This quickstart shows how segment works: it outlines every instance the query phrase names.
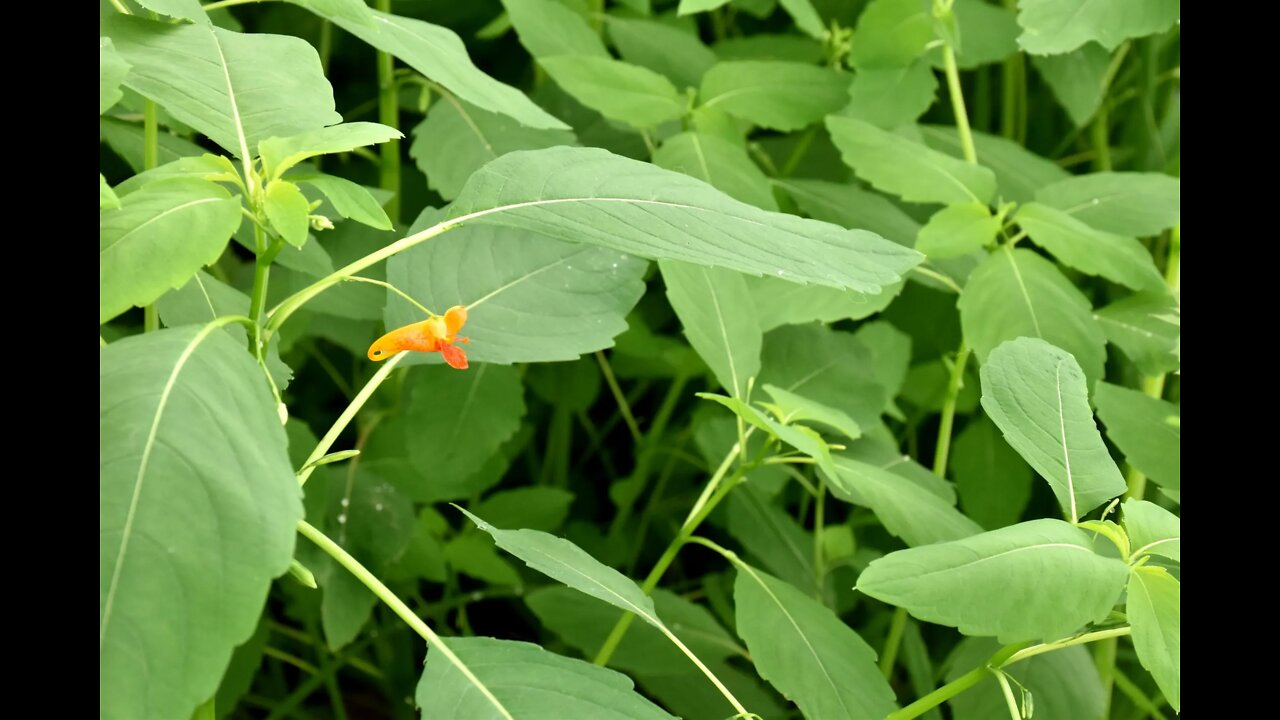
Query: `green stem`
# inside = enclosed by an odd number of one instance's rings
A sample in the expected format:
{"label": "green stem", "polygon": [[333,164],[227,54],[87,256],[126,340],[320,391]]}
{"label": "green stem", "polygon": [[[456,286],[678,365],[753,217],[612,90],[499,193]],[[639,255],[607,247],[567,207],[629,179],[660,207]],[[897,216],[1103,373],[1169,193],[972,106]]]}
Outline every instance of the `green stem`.
{"label": "green stem", "polygon": [[[1156,718],[1156,720],[1167,720],[1166,716],[1161,712],[1156,702],[1147,697],[1140,687],[1117,668],[1114,677],[1116,687],[1129,698],[1132,703],[1148,717]],[[1104,713],[1103,717],[1108,717]]]}
{"label": "green stem", "polygon": [[818,125],[811,125],[799,139],[793,149],[781,170],[781,177],[789,177],[795,170],[808,151],[817,133]]}
{"label": "green stem", "polygon": [[297,524],[299,533],[310,540],[357,578],[412,629],[427,642],[430,648],[437,651],[465,677],[500,714],[506,720],[514,720],[511,714],[491,692],[453,652],[436,633],[372,573],[325,534],[304,520]]}
{"label": "green stem", "polygon": [[814,547],[815,597],[819,602],[823,602],[823,590],[826,571],[823,548],[823,541],[825,518],[825,498],[826,494],[825,475],[819,473],[816,499],[814,513]]}
{"label": "green stem", "polygon": [[1021,720],[1022,715],[1018,707],[1017,701],[1014,696],[1006,674],[998,670],[992,672],[999,684],[1009,712],[1011,720]]}
{"label": "green stem", "polygon": [[988,661],[905,707],[886,716],[886,720],[910,720],[919,716],[976,685],[988,677],[991,667],[1002,667],[1006,660],[1024,646],[1020,644],[1014,644],[1003,648],[992,656]]}
{"label": "green stem", "polygon": [[935,475],[945,479],[952,431],[959,392],[963,384],[963,376],[970,352],[966,343],[962,341],[952,368],[941,416],[936,446],[933,470]]}
{"label": "green stem", "polygon": [[949,45],[943,45],[943,53],[945,68],[952,108],[960,138],[965,160],[971,163],[977,163],[977,155],[962,92],[954,51]]}
{"label": "green stem", "polygon": [[1103,705],[1103,711],[1098,717],[1107,718],[1111,716],[1110,710],[1114,677],[1115,677],[1118,641],[1115,637],[1100,642],[1095,646],[1093,654],[1094,661],[1097,668],[1102,689]]}
{"label": "green stem", "polygon": [[[144,133],[143,162],[144,170],[149,170],[158,166],[158,112],[156,103],[147,99],[144,104]],[[144,332],[152,332],[159,329],[159,318],[154,303],[144,306]],[[127,13],[127,9],[122,11]]]}
{"label": "green stem", "polygon": [[908,615],[905,608],[900,607],[895,610],[883,651],[882,651],[879,665],[882,673],[886,679],[891,677],[905,628]]}
{"label": "green stem", "polygon": [[[401,190],[401,173],[400,140],[391,140],[381,145],[380,150],[382,161],[380,168],[380,187],[395,193],[385,209],[394,226],[400,222]],[[377,55],[377,66],[379,89],[379,120],[382,124],[398,129],[398,87],[394,74],[394,58],[390,53],[379,51]],[[391,0],[376,0],[374,8],[385,13],[390,13]]]}
{"label": "green stem", "polygon": [[337,439],[376,390],[407,354],[402,352],[386,360],[383,364],[341,414],[319,442],[305,462],[302,469],[297,473],[299,484],[304,485],[317,466],[314,462],[326,455]]}
{"label": "green stem", "polygon": [[628,402],[618,383],[608,360],[602,351],[597,351],[595,355],[607,384],[617,403],[624,420],[632,436],[634,442],[638,445],[642,442],[642,436]]}
{"label": "green stem", "polygon": [[111,4],[114,6],[117,11],[123,14],[130,15],[132,14],[128,7],[123,4],[122,0],[110,0]]}
{"label": "green stem", "polygon": [[396,294],[417,308],[429,317],[436,317],[437,315],[412,297],[390,283],[374,279],[357,276],[353,276],[344,278],[344,282],[358,282],[376,285],[392,292]]}
{"label": "green stem", "polygon": [[1095,114],[1090,130],[1091,139],[1094,149],[1094,169],[1100,171],[1110,171],[1112,167],[1109,140],[1109,113],[1108,115],[1105,99]]}
{"label": "green stem", "polygon": [[[672,382],[654,418],[639,444],[639,450],[635,468],[630,479],[638,485],[637,496],[644,493],[653,459],[657,452],[667,426],[689,377],[679,373]],[[633,510],[632,503],[620,508],[610,526],[608,534],[613,534],[624,530]],[[637,553],[640,548],[638,544],[633,548]],[[607,374],[613,374],[610,367]],[[603,370],[607,365],[601,365]]]}
{"label": "green stem", "polygon": [[204,4],[203,9],[208,12],[218,9],[240,5],[256,3],[270,1],[268,0],[219,0],[205,5]]}

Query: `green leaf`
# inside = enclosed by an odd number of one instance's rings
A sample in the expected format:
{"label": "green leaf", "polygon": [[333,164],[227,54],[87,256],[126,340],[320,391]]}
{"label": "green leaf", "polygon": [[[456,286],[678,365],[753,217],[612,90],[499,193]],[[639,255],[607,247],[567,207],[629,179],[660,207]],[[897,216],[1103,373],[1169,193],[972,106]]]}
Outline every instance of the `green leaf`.
{"label": "green leaf", "polygon": [[[979,0],[957,0],[952,8],[963,43],[955,50],[956,62],[959,69],[973,69],[989,63],[999,62],[1018,51],[1017,38],[1020,32],[1014,14],[1008,9]],[[934,67],[944,66],[941,48],[936,48],[928,53]]]}
{"label": "green leaf", "polygon": [[[259,33],[241,34],[213,26],[163,23],[125,15],[115,15],[106,20],[106,28],[121,55],[132,65],[124,85],[161,105],[169,114],[203,133],[234,156],[251,156],[261,140],[274,136],[291,136],[341,122],[341,116],[335,112],[331,86],[323,75],[316,49],[300,38]],[[272,72],[261,72],[267,66]]]}
{"label": "green leaf", "polygon": [[700,94],[700,105],[705,108],[716,107],[734,116],[769,129],[788,131],[804,128],[846,104],[851,77],[835,70],[795,62],[775,61],[724,61],[715,65],[704,74]]}
{"label": "green leaf", "polygon": [[879,720],[896,708],[893,692],[875,665],[876,653],[862,638],[827,608],[790,585],[738,561],[738,575],[733,587],[738,631],[746,643],[759,674],[798,706],[807,718]]}
{"label": "green leaf", "polygon": [[565,91],[586,106],[599,112],[607,118],[628,124],[638,128],[649,128],[680,117],[685,111],[685,99],[667,78],[646,68],[609,58],[572,55],[540,58],[538,62]]}
{"label": "green leaf", "polygon": [[[136,173],[144,172],[144,129],[142,123],[127,122],[113,117],[105,116],[100,118],[100,131],[108,146]],[[189,141],[161,130],[157,138],[158,161],[162,165],[187,156],[200,156],[206,152],[203,148]]]}
{"label": "green leaf", "polygon": [[1087,274],[1101,276],[1137,290],[1162,290],[1165,286],[1164,280],[1156,268],[1150,253],[1138,240],[1098,230],[1064,212],[1042,204],[1033,202],[1021,205],[1014,219],[1035,243],[1049,251],[1062,262]]}
{"label": "green leaf", "polygon": [[1100,230],[1137,237],[1153,236],[1180,223],[1180,178],[1157,173],[1115,172],[1101,172],[1070,177],[1038,190],[1035,198],[1038,202],[1057,208]]}
{"label": "green leaf", "polygon": [[241,697],[249,691],[258,672],[270,634],[267,622],[259,620],[258,627],[248,641],[236,648],[214,698],[217,719],[231,715]]}
{"label": "green leaf", "polygon": [[365,0],[301,0],[294,3],[311,10],[321,17],[328,18],[341,17],[355,24],[371,29],[376,28],[375,20]]}
{"label": "green leaf", "polygon": [[1040,338],[1071,353],[1083,369],[1090,384],[1103,376],[1103,367],[1106,355],[1105,338],[1093,317],[1089,301],[1051,262],[1027,249],[1009,249],[1007,244],[988,256],[970,276],[958,303],[964,336],[984,363],[989,353],[1005,341],[1024,336]]}
{"label": "green leaf", "polygon": [[286,573],[293,557],[296,524],[302,517],[301,495],[286,452],[286,440],[271,393],[248,352],[214,325],[162,330],[122,339],[100,349],[100,679],[101,718],[185,717],[215,693],[234,648],[250,638],[261,614],[272,579]]}
{"label": "green leaf", "polygon": [[973,636],[995,635],[1001,643],[1061,639],[1088,623],[1104,621],[1119,597],[1129,572],[1123,561],[1094,554],[1089,534],[1061,520],[1041,519],[1022,523],[951,542],[898,551],[872,562],[859,578],[857,589],[884,602],[906,608],[917,619],[958,628],[962,634]]}
{"label": "green leaf", "polygon": [[568,241],[600,245],[651,259],[674,260],[727,268],[749,274],[778,276],[793,281],[877,293],[918,261],[919,255],[865,231],[847,230],[823,223],[765,211],[734,201],[698,180],[600,150],[584,148],[557,148],[506,154],[476,172],[450,209],[449,218],[523,228]]}
{"label": "green leaf", "polygon": [[725,4],[730,0],[681,0],[677,11],[677,15],[682,16],[712,10]]}
{"label": "green leaf", "polygon": [[134,175],[116,187],[118,195],[123,197],[152,182],[164,179],[177,178],[194,178],[215,182],[231,184],[235,189],[239,189],[239,175],[229,158],[205,153],[200,156],[182,157]]}
{"label": "green leaf", "polygon": [[819,591],[814,565],[814,542],[812,536],[784,509],[770,502],[769,496],[760,488],[755,487],[749,482],[737,489],[727,498],[728,533],[740,543],[749,555],[785,581],[811,594]]}
{"label": "green leaf", "polygon": [[980,203],[964,203],[946,207],[934,214],[921,230],[916,243],[916,249],[931,258],[944,258],[964,255],[980,250],[995,240],[1001,224],[991,213],[987,205]]}
{"label": "green leaf", "polygon": [[100,174],[100,209],[119,209],[121,205],[117,195],[107,183],[104,176]]}
{"label": "green leaf", "polygon": [[751,159],[744,147],[716,136],[695,132],[685,132],[669,137],[653,155],[653,163],[660,167],[689,175],[704,181],[737,200],[767,210],[776,212],[778,208],[767,177]]}
{"label": "green leaf", "polygon": [[458,371],[443,365],[414,369],[410,376],[410,403],[406,412],[408,423],[408,450],[410,461],[436,476],[459,481],[479,471],[502,443],[515,433],[525,412],[522,388],[516,367],[480,364],[466,371]]}
{"label": "green leaf", "polygon": [[567,129],[566,125],[539,107],[522,92],[498,81],[480,71],[472,62],[461,39],[452,30],[422,21],[372,10],[373,25],[366,25],[339,14],[328,6],[331,0],[287,0],[292,3],[307,8],[381,51],[390,53],[452,93],[459,99],[486,110],[506,115],[531,128]]}
{"label": "green leaf", "polygon": [[202,25],[209,25],[210,21],[206,13],[197,0],[137,0],[138,4],[146,8],[171,17],[191,20]]}
{"label": "green leaf", "polygon": [[1167,420],[1180,417],[1180,408],[1166,401],[1148,396],[1144,393],[1101,381],[1095,388],[1095,400],[1098,415],[1106,427],[1108,436],[1120,450],[1129,464],[1149,477],[1164,489],[1180,491],[1180,429],[1178,425],[1171,425]]}
{"label": "green leaf", "polygon": [[561,526],[568,514],[574,495],[567,490],[549,487],[522,487],[493,493],[476,507],[476,512],[491,518],[496,522],[510,525],[521,524],[530,529],[546,532],[553,532]]}
{"label": "green leaf", "polygon": [[680,320],[689,342],[711,369],[719,383],[736,399],[747,398],[748,381],[759,373],[762,332],[753,314],[741,310],[752,306],[743,275],[733,271],[670,261],[660,261],[659,265],[666,285],[667,297]]}
{"label": "green leaf", "polygon": [[699,398],[711,400],[729,409],[743,420],[813,459],[829,476],[835,476],[835,470],[831,463],[831,454],[827,444],[818,433],[809,428],[803,426],[783,424],[756,408],[737,399],[710,393],[695,393]]}
{"label": "green leaf", "polygon": [[522,44],[533,57],[540,59],[553,56],[571,55],[585,57],[610,58],[609,54],[599,36],[587,23],[580,14],[561,3],[550,0],[503,0],[503,4]]}
{"label": "green leaf", "polygon": [[624,19],[606,15],[608,33],[624,60],[660,73],[670,79],[677,88],[698,87],[706,71],[717,62],[716,55],[699,40],[696,34],[675,28],[665,23],[645,20]]}
{"label": "green leaf", "polygon": [[270,137],[260,142],[259,149],[264,165],[264,174],[271,179],[280,178],[288,169],[309,158],[321,155],[352,151],[358,148],[402,138],[403,134],[397,129],[376,123],[358,122],[336,125],[285,137]]}
{"label": "green leaf", "polygon": [[100,42],[100,115],[113,106],[124,96],[119,87],[129,73],[130,64],[116,51],[111,38],[101,37]]}
{"label": "green leaf", "polygon": [[955,478],[961,506],[966,514],[988,529],[995,529],[1016,523],[1021,517],[1030,499],[1032,488],[1032,469],[1003,439],[998,429],[987,416],[982,415],[968,424],[955,440],[950,461],[951,473]]}
{"label": "green leaf", "polygon": [[916,202],[956,203],[987,203],[996,192],[995,174],[987,168],[950,157],[855,118],[828,116],[826,123],[834,142],[841,152],[844,160],[861,178],[880,190],[897,195],[905,200]]}
{"label": "green leaf", "polygon": [[778,0],[785,10],[795,22],[797,28],[808,35],[819,40],[823,39],[825,30],[824,23],[810,0]]}
{"label": "green leaf", "polygon": [[307,241],[309,226],[309,204],[296,184],[283,180],[273,180],[267,185],[263,207],[272,226],[287,242],[296,247],[300,247]]}
{"label": "green leaf", "polygon": [[842,116],[856,118],[886,130],[891,130],[905,124],[912,123],[933,105],[936,95],[937,81],[930,66],[926,62],[917,61],[908,66],[861,71],[856,74],[849,88],[849,103],[837,113]]}
{"label": "green leaf", "polygon": [[392,579],[410,578],[422,579],[441,584],[445,584],[447,577],[445,550],[435,526],[439,516],[432,508],[424,508],[419,514],[408,544],[400,556],[388,571]]}
{"label": "green leaf", "polygon": [[1168,292],[1157,293],[1137,293],[1113,302],[1095,313],[1096,320],[1109,341],[1119,347],[1144,375],[1155,376],[1178,369],[1179,363],[1174,353],[1179,336],[1179,326],[1164,319],[1176,312],[1177,304]]}
{"label": "green leaf", "polygon": [[457,720],[487,720],[496,716],[494,703],[476,690],[476,684],[485,687],[508,712],[505,716],[531,720],[560,720],[564,718],[607,718],[611,720],[674,720],[671,716],[634,692],[632,681],[624,675],[590,663],[553,654],[534,644],[486,637],[454,637],[448,639],[447,646],[470,670],[476,680],[466,677],[452,662],[446,661],[435,646],[429,649],[425,668],[415,695],[417,705],[424,709],[424,717],[429,715],[428,709],[449,707],[449,716]]}
{"label": "green leaf", "polygon": [[1141,663],[1151,674],[1175,713],[1180,711],[1180,583],[1163,568],[1150,566],[1134,568],[1129,580],[1126,610],[1132,629],[1133,642]]}
{"label": "green leaf", "polygon": [[[1025,202],[1036,198],[1036,191],[1043,187],[1071,177],[1063,168],[1051,161],[1029,151],[1019,144],[1004,138],[973,131],[974,145],[981,163],[995,172],[999,195],[1006,201]],[[956,158],[963,158],[963,151],[956,128],[949,126],[919,125],[919,129],[927,145]]]}
{"label": "green leaf", "polygon": [[454,537],[444,548],[444,553],[449,565],[458,572],[486,583],[502,586],[519,587],[522,583],[519,573],[514,566],[498,554],[491,538],[482,533],[471,531]]}
{"label": "green leaf", "polygon": [[1145,554],[1159,555],[1180,562],[1180,518],[1167,510],[1151,502],[1130,498],[1123,503],[1124,528],[1129,538],[1133,557],[1137,558]]}
{"label": "green leaf", "polygon": [[924,52],[926,44],[934,39],[933,19],[925,4],[916,0],[872,0],[859,16],[854,35],[851,62],[859,70],[905,67]]}
{"label": "green leaf", "polygon": [[1180,0],[1129,0],[1121,4],[1080,0],[1020,0],[1017,21],[1024,31],[1017,41],[1025,51],[1034,55],[1050,55],[1071,51],[1089,41],[1096,41],[1108,49],[1113,49],[1123,40],[1163,32],[1180,20]]}
{"label": "green leaf", "polygon": [[823,403],[848,415],[862,428],[873,428],[891,399],[886,388],[875,375],[875,360],[869,349],[852,334],[833,330],[816,324],[801,326],[786,326],[775,329],[766,335],[761,358],[762,364],[758,385],[770,384],[796,394],[822,399]]}
{"label": "green leaf", "polygon": [[442,101],[433,103],[424,120],[413,129],[414,140],[409,150],[410,155],[427,177],[428,185],[448,201],[456,198],[471,175],[486,163],[508,152],[577,144],[573,133],[565,130],[532,128],[524,126],[507,116],[486,111],[446,95]]}
{"label": "green leaf", "polygon": [[824,51],[822,45],[813,39],[790,34],[776,34],[761,33],[745,36],[726,38],[714,44],[713,50],[721,60],[770,60],[814,64],[821,62],[824,58]]}
{"label": "green leaf", "polygon": [[1103,100],[1107,89],[1104,84],[1111,61],[1111,53],[1095,43],[1089,43],[1068,54],[1048,56],[1032,56],[1032,62],[1076,127],[1082,128],[1088,125]]}
{"label": "green leaf", "polygon": [[847,227],[859,227],[875,233],[900,245],[911,247],[915,244],[921,225],[891,201],[882,195],[866,190],[854,184],[841,184],[818,180],[787,179],[774,182],[787,192],[805,213],[816,219]]}
{"label": "green leaf", "polygon": [[981,369],[983,407],[1009,443],[1050,485],[1070,520],[1074,522],[1102,503],[1125,492],[1127,486],[1101,438],[1088,403],[1088,387],[1079,365],[1069,353],[1040,339],[1020,338],[1004,343],[992,352]]}
{"label": "green leaf", "polygon": [[812,421],[836,430],[852,441],[858,439],[862,433],[856,422],[845,413],[809,398],[796,394],[775,386],[766,384],[764,389],[771,399],[773,404],[789,422],[798,422],[808,424]]}
{"label": "green leaf", "polygon": [[914,483],[905,481],[899,476],[875,465],[837,455],[833,460],[838,474],[829,480],[832,493],[843,501],[871,508],[890,533],[903,539],[908,545],[918,546],[964,538],[983,532],[981,527],[954,508],[953,504]]}
{"label": "green leaf", "polygon": [[133,306],[142,306],[153,302],[168,289],[180,287],[200,268],[216,261],[240,221],[240,202],[217,184],[187,177],[154,182],[122,198],[120,208],[100,210],[100,325]]}
{"label": "green leaf", "polygon": [[[613,250],[558,241],[515,228],[468,225],[393,256],[387,263],[387,280],[437,313],[457,304],[471,308],[464,334],[472,339],[464,350],[474,361],[501,363],[572,360],[583,354],[610,347],[613,338],[628,328],[625,318],[643,294],[647,262]],[[391,329],[422,320],[422,312],[396,295],[386,295],[385,325]],[[410,362],[439,362],[436,354],[417,354]],[[438,216],[423,216],[416,225],[423,225]]]}
{"label": "green leaf", "polygon": [[766,332],[782,325],[800,325],[816,321],[833,322],[843,319],[861,319],[877,313],[889,305],[902,289],[902,282],[891,285],[878,294],[866,294],[848,290],[843,291],[815,285],[801,285],[769,277],[745,277],[747,288],[753,302],[756,318],[761,330]]}
{"label": "green leaf", "polygon": [[345,178],[319,173],[300,173],[289,176],[290,181],[307,184],[322,192],[340,215],[381,231],[393,229],[392,223],[380,204],[366,188]]}
{"label": "green leaf", "polygon": [[[1035,718],[1100,718],[1106,715],[1104,690],[1093,659],[1085,645],[1065,648],[1031,657],[1001,670],[1010,677],[1015,699],[1019,696],[1019,686],[1025,688],[1031,695],[1031,716]],[[956,720],[988,720],[1010,716],[1006,698],[993,676],[988,674],[987,678],[949,701]],[[990,638],[969,638],[961,641],[951,658],[951,669],[945,678],[949,682],[985,664],[1001,647]]]}

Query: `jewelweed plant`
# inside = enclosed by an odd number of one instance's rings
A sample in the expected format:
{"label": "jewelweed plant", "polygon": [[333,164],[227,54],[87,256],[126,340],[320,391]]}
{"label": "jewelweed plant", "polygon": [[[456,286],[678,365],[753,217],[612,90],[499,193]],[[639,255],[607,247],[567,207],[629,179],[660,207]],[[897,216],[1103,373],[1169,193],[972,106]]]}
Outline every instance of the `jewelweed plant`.
{"label": "jewelweed plant", "polygon": [[102,0],[100,52],[100,717],[111,720],[214,718],[454,718],[1163,719],[1180,711],[1179,0],[479,0],[470,3],[340,0]]}

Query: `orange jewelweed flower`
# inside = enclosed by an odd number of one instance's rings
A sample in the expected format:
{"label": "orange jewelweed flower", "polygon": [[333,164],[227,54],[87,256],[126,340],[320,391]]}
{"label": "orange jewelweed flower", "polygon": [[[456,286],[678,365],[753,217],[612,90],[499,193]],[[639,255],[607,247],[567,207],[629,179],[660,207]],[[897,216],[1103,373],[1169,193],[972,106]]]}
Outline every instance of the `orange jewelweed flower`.
{"label": "orange jewelweed flower", "polygon": [[456,336],[468,318],[466,306],[453,306],[442,316],[433,315],[426,320],[408,325],[389,332],[374,342],[368,350],[368,358],[373,361],[382,361],[401,351],[440,352],[448,365],[458,370],[468,369],[468,362],[464,351],[453,343],[469,344],[469,338]]}

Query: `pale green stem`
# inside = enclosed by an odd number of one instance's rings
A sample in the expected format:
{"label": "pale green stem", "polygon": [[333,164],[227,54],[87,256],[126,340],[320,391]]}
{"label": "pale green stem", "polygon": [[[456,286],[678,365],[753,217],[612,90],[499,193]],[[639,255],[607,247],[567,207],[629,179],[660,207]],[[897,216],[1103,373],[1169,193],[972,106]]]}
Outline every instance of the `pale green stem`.
{"label": "pale green stem", "polygon": [[383,364],[340,415],[312,452],[297,475],[299,484],[303,486],[316,467],[316,461],[325,456],[334,443],[367,401],[407,354],[401,352],[383,362]]}
{"label": "pale green stem", "polygon": [[[380,145],[382,162],[380,168],[380,186],[395,194],[385,207],[387,213],[393,224],[400,223],[401,189],[401,171],[400,140],[394,139]],[[398,129],[398,86],[394,74],[394,57],[388,52],[378,51],[376,55],[379,89],[379,120],[382,124]],[[390,13],[391,0],[375,0],[375,9],[385,13]]]}
{"label": "pale green stem", "polygon": [[943,45],[943,51],[944,63],[953,113],[956,121],[965,160],[971,163],[977,163],[977,155],[962,92],[958,70],[953,49],[948,45]]}
{"label": "pale green stem", "polygon": [[1018,707],[1018,703],[1014,696],[1006,674],[1004,672],[996,670],[993,674],[1000,686],[1008,710],[1010,714],[1011,720],[1021,720],[1022,715]]}
{"label": "pale green stem", "polygon": [[268,0],[219,0],[205,5],[204,4],[203,9],[208,12],[218,9],[240,5],[257,3],[270,1]]}
{"label": "pale green stem", "polygon": [[413,298],[390,283],[374,279],[357,276],[352,276],[344,279],[344,281],[355,282],[359,282],[376,285],[393,292],[413,305],[429,317],[436,317],[437,315]]}
{"label": "pale green stem", "polygon": [[952,368],[946,395],[942,411],[936,445],[933,471],[938,477],[945,478],[954,419],[959,393],[963,385],[963,376],[970,352],[966,343],[962,341]]}
{"label": "pale green stem", "polygon": [[908,617],[907,611],[900,607],[894,611],[889,631],[880,659],[880,669],[885,678],[891,678]]}
{"label": "pale green stem", "polygon": [[463,675],[498,712],[506,720],[514,720],[513,716],[493,694],[453,652],[436,633],[372,573],[325,534],[305,521],[298,521],[298,532],[310,540],[359,580],[408,625],[427,642],[430,647],[438,652]]}
{"label": "pale green stem", "polygon": [[[147,99],[144,104],[144,131],[143,164],[144,170],[150,170],[158,166],[158,111],[156,103]],[[144,306],[144,332],[151,332],[159,329],[159,322],[158,313],[154,303]]]}
{"label": "pale green stem", "polygon": [[[1115,672],[1115,686],[1121,690],[1137,708],[1144,712],[1147,717],[1151,717],[1157,720],[1168,720],[1160,710],[1156,702],[1146,696],[1136,684],[1117,668]],[[1108,717],[1105,713],[1102,717]]]}
{"label": "pale green stem", "polygon": [[595,355],[607,384],[617,403],[621,414],[632,436],[634,442],[639,445],[642,441],[642,435],[628,402],[618,383],[615,375],[608,360],[602,351],[596,351]]}

